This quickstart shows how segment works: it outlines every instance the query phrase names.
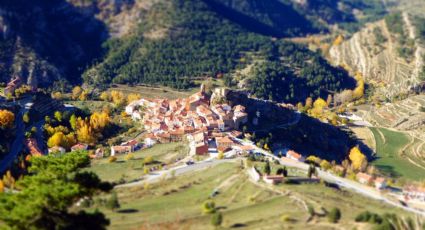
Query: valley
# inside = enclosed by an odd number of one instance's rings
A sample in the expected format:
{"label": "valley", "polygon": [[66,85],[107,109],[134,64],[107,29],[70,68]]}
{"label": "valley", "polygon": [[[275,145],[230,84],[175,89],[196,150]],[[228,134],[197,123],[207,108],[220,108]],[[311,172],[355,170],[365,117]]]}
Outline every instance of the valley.
{"label": "valley", "polygon": [[31,2],[6,0],[0,3],[0,229],[93,229],[325,229],[416,230],[425,228],[425,4],[420,0],[146,0],[36,0]]}

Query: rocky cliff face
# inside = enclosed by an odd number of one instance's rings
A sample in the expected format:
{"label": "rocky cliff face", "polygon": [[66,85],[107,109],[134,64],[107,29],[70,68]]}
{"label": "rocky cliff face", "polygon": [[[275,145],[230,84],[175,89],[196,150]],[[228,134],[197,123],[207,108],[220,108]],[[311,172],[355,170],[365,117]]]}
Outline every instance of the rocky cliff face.
{"label": "rocky cliff face", "polygon": [[341,44],[331,47],[330,52],[330,58],[333,63],[337,65],[345,65],[355,71],[360,71],[368,82],[378,86],[378,92],[388,98],[391,98],[397,95],[418,89],[420,85],[419,73],[423,65],[423,60],[424,48],[420,45],[409,15],[404,13],[402,19],[403,29],[405,34],[412,42],[411,46],[412,54],[404,57],[400,54],[400,45],[397,37],[389,31],[389,27],[394,25],[389,25],[383,20],[369,24],[363,29]]}

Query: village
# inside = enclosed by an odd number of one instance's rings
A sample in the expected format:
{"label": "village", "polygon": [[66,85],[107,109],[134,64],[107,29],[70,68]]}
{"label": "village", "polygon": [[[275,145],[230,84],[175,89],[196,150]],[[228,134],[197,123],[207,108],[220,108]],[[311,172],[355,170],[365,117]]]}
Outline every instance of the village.
{"label": "village", "polygon": [[[247,156],[251,154],[264,156],[270,161],[278,160],[284,165],[288,162],[296,167],[307,168],[309,164],[304,156],[292,150],[281,153],[279,157],[258,147],[252,142],[243,138],[243,133],[239,131],[248,121],[248,115],[244,106],[240,105],[231,106],[226,103],[213,103],[205,92],[205,88],[202,85],[200,91],[187,98],[180,98],[175,100],[161,99],[142,99],[132,102],[125,108],[125,112],[135,121],[140,121],[146,130],[144,137],[144,147],[149,148],[156,144],[161,143],[188,141],[190,149],[188,160],[195,156],[208,156],[217,159],[219,154],[226,158],[232,158],[240,156]],[[354,179],[364,185],[366,189],[373,192],[373,187],[379,192],[388,189],[387,179],[383,177],[376,177],[364,172],[358,172]],[[285,182],[285,175],[268,175],[255,168],[250,168],[247,173],[254,182],[262,179],[265,183],[273,185]],[[412,185],[403,189],[399,199],[406,201],[425,202],[425,191]],[[111,148],[111,155],[131,152],[141,146],[133,140]],[[321,179],[313,174],[312,181],[317,182]],[[336,165],[336,171],[345,170],[340,166]]]}

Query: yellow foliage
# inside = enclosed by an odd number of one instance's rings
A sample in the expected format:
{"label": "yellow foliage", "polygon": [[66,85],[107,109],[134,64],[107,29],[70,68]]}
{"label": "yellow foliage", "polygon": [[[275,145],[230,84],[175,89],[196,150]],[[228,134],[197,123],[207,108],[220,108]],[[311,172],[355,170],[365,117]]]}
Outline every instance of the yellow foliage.
{"label": "yellow foliage", "polygon": [[114,105],[118,107],[121,106],[122,106],[126,103],[126,99],[123,93],[118,91],[113,90],[112,92],[111,90],[111,99]]}
{"label": "yellow foliage", "polygon": [[354,170],[361,170],[361,169],[366,167],[367,163],[367,159],[365,155],[362,153],[358,147],[354,147],[350,150],[349,157],[350,161],[352,162],[352,166]]}
{"label": "yellow foliage", "polygon": [[8,128],[12,127],[15,119],[15,115],[11,112],[7,110],[0,110],[0,128]]}
{"label": "yellow foliage", "polygon": [[332,166],[327,160],[322,160],[320,163],[320,167],[325,170],[329,170]]}
{"label": "yellow foliage", "polygon": [[63,97],[61,93],[62,92],[56,92],[52,93],[52,98],[57,100],[61,100]]}
{"label": "yellow foliage", "polygon": [[109,115],[105,112],[94,112],[90,117],[90,125],[94,130],[99,131],[103,131],[104,128],[109,125],[111,119],[110,119]]}
{"label": "yellow foliage", "polygon": [[333,46],[339,46],[344,40],[344,36],[342,35],[338,35],[335,39],[333,43]]}
{"label": "yellow foliage", "polygon": [[311,109],[312,107],[313,101],[311,97],[308,97],[306,100],[305,104],[305,108],[307,109]]}
{"label": "yellow foliage", "polygon": [[73,88],[72,92],[72,96],[71,96],[74,101],[75,99],[76,101],[77,97],[78,99],[83,90],[82,89],[80,86],[77,86]]}
{"label": "yellow foliage", "polygon": [[74,134],[72,133],[66,135],[62,132],[56,132],[48,139],[47,144],[50,148],[55,146],[62,147],[66,149],[70,149],[70,147],[76,143],[75,140]]}
{"label": "yellow foliage", "polygon": [[86,101],[88,96],[88,92],[84,90],[85,91],[82,91],[78,98],[80,101]]}
{"label": "yellow foliage", "polygon": [[220,151],[217,156],[217,159],[223,159],[224,157],[224,153]]}
{"label": "yellow foliage", "polygon": [[4,192],[4,185],[3,181],[0,181],[0,193]]}
{"label": "yellow foliage", "polygon": [[315,163],[320,164],[321,160],[319,157],[312,155],[311,155],[307,157],[306,160],[306,161],[310,162],[314,162]]}
{"label": "yellow foliage", "polygon": [[131,95],[130,93],[127,97],[127,103],[130,103],[137,100],[141,99],[141,95],[140,94],[136,94],[132,93]]}
{"label": "yellow foliage", "polygon": [[100,95],[100,99],[104,101],[109,101],[110,99],[110,95],[106,92],[102,92]]}
{"label": "yellow foliage", "polygon": [[152,156],[148,156],[144,159],[143,163],[146,164],[150,164],[154,162],[154,160]]}
{"label": "yellow foliage", "polygon": [[4,187],[6,187],[12,189],[15,187],[15,182],[16,182],[14,177],[12,175],[10,170],[8,170],[4,176],[3,174],[3,178],[2,180]]}
{"label": "yellow foliage", "polygon": [[78,141],[84,143],[92,145],[94,145],[97,140],[97,135],[94,129],[90,126],[90,122],[86,120],[78,119],[78,127],[76,132]]}

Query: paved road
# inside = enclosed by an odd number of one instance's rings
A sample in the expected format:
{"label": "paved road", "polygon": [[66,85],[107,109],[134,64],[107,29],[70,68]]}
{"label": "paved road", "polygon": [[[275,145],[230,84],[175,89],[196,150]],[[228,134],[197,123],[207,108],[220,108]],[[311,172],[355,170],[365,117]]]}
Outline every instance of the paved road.
{"label": "paved road", "polygon": [[[420,210],[415,209],[410,207],[404,206],[397,202],[390,200],[371,187],[366,186],[357,182],[340,177],[334,175],[328,172],[326,172],[320,169],[317,169],[318,175],[320,178],[328,182],[336,184],[347,189],[352,190],[363,195],[376,200],[381,201],[388,204],[405,210],[420,215],[425,216],[425,212]],[[302,170],[307,171],[309,167],[309,165],[305,163],[292,161],[285,161],[278,157],[262,149],[257,147],[250,142],[242,139],[236,139],[244,145],[252,145],[255,147],[256,151],[262,154],[272,160],[277,160],[281,164],[290,167],[297,168]]]}
{"label": "paved road", "polygon": [[115,186],[118,188],[123,187],[131,187],[143,185],[146,183],[154,183],[158,182],[163,179],[167,179],[172,177],[181,175],[186,173],[205,169],[209,167],[214,166],[218,164],[229,162],[234,162],[239,159],[224,159],[220,160],[214,159],[208,159],[203,161],[195,163],[191,165],[183,165],[172,168],[165,170],[154,172],[144,176],[142,180],[125,184]]}
{"label": "paved road", "polygon": [[25,127],[22,117],[23,119],[23,114],[25,113],[25,109],[23,107],[17,115],[15,119],[16,132],[16,136],[15,139],[10,148],[10,152],[3,159],[0,163],[0,174],[1,174],[7,170],[15,159],[21,150],[22,149],[25,132]]}

